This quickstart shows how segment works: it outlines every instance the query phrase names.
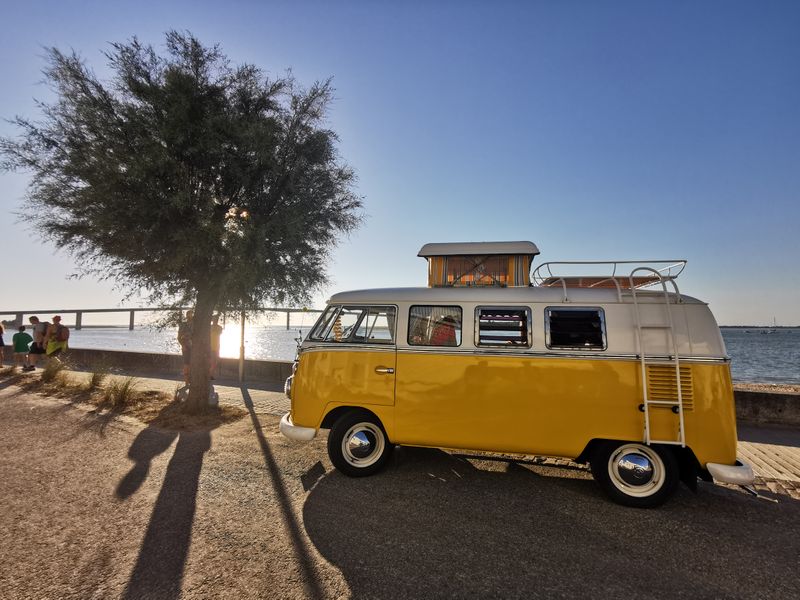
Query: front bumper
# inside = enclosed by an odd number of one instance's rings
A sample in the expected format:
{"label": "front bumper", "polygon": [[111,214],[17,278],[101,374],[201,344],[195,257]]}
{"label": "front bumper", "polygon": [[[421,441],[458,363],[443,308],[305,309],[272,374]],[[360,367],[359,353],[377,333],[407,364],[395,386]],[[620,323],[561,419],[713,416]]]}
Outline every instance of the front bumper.
{"label": "front bumper", "polygon": [[752,468],[747,464],[737,460],[735,465],[726,465],[714,463],[707,463],[706,468],[715,481],[738,485],[752,485],[755,478]]}
{"label": "front bumper", "polygon": [[293,425],[291,418],[291,413],[287,413],[281,418],[280,425],[280,430],[283,435],[293,440],[300,441],[311,441],[316,435],[317,429]]}

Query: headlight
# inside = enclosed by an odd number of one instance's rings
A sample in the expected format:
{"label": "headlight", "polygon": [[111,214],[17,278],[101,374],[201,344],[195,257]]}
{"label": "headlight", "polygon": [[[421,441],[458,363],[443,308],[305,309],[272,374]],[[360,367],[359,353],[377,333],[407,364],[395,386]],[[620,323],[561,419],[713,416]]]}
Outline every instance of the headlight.
{"label": "headlight", "polygon": [[284,387],[284,391],[287,397],[287,398],[291,399],[291,391],[293,379],[293,375],[286,379]]}

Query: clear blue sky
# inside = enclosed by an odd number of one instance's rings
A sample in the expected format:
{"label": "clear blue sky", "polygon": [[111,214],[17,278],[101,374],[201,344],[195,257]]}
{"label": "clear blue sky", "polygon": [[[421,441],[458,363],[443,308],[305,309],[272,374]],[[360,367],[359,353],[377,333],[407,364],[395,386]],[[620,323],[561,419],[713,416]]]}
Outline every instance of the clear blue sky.
{"label": "clear blue sky", "polygon": [[[721,324],[800,323],[800,3],[794,2],[253,2],[125,3],[6,2],[2,8],[4,30],[0,40],[0,117],[36,115],[33,98],[48,99],[41,81],[42,45],[77,49],[101,74],[105,67],[101,49],[132,36],[160,46],[166,29],[188,29],[208,44],[219,42],[233,62],[252,62],[277,75],[290,66],[301,83],[333,76],[338,93],[329,120],[341,138],[341,154],[357,171],[368,218],[356,235],[342,241],[329,270],[334,283],[317,302],[338,289],[424,284],[426,268],[416,253],[423,243],[434,241],[531,240],[539,244],[543,259],[688,258],[681,291],[709,301]],[[4,260],[0,309],[119,306],[122,296],[107,284],[66,279],[75,269],[69,257],[40,241],[10,214],[22,205],[26,176],[0,174]],[[15,133],[7,123],[1,123],[0,135]]]}

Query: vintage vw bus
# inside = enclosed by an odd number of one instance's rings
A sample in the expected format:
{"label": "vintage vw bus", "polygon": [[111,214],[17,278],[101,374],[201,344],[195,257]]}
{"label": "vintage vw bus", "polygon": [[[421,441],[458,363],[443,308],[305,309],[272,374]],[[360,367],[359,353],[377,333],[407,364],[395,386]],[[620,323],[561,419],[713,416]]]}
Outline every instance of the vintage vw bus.
{"label": "vintage vw bus", "polygon": [[[531,242],[428,244],[418,253],[429,261],[429,287],[364,290],[336,294],[300,347],[293,376],[286,382],[292,410],[281,419],[280,430],[292,440],[311,440],[322,429],[329,429],[328,451],[335,468],[352,477],[378,472],[396,444],[563,457],[590,464],[593,477],[615,502],[642,507],[659,505],[675,490],[680,480],[695,489],[698,477],[743,485],[753,483],[751,467],[737,461],[735,412],[728,357],[716,322],[705,303],[679,293],[676,280],[686,261],[586,263],[544,263],[530,275],[530,264],[539,251]],[[582,268],[592,274],[562,274]]]}

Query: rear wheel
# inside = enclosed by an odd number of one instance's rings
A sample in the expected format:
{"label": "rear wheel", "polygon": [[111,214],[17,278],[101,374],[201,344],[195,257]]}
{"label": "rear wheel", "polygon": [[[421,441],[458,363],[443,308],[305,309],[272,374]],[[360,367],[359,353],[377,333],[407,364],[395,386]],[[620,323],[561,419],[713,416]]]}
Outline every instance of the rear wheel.
{"label": "rear wheel", "polygon": [[596,449],[590,462],[593,476],[607,495],[614,501],[623,505],[644,508],[659,506],[673,494],[679,482],[679,469],[675,456],[669,449],[637,443],[617,442],[608,442]]}
{"label": "rear wheel", "polygon": [[385,463],[393,446],[388,440],[384,430],[379,420],[371,414],[359,411],[354,411],[343,414],[334,424],[330,431],[328,438],[328,453],[331,461],[338,470],[349,476],[355,477],[372,475],[381,469]]}

